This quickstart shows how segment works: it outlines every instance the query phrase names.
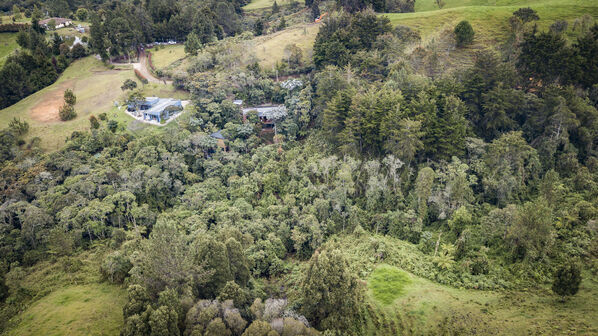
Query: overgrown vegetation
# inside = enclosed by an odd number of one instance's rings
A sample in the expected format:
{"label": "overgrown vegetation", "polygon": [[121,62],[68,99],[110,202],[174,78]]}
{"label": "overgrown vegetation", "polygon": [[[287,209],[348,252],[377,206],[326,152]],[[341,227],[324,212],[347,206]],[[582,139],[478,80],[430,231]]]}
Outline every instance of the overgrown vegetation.
{"label": "overgrown vegetation", "polygon": [[[1,313],[9,327],[28,326],[16,313],[48,293],[21,286],[40,265],[54,265],[100,250],[93,262],[96,281],[126,288],[121,335],[252,335],[493,334],[506,319],[515,321],[504,331],[516,333],[532,326],[544,333],[558,333],[568,328],[590,335],[598,328],[588,312],[596,300],[595,276],[598,239],[598,78],[579,69],[592,69],[598,56],[598,24],[567,34],[566,25],[556,22],[544,31],[533,25],[542,15],[531,8],[513,9],[503,23],[512,29],[498,48],[478,50],[471,65],[446,72],[440,65],[441,51],[420,44],[421,34],[413,28],[391,25],[391,20],[363,7],[386,10],[390,2],[332,2],[319,4],[331,11],[318,30],[311,59],[296,45],[285,46],[285,61],[265,70],[244,49],[257,36],[312,13],[315,3],[274,5],[266,15],[243,16],[238,3],[151,1],[137,7],[127,1],[101,5],[92,11],[92,48],[103,57],[129,55],[144,41],[190,37],[185,47],[187,56],[163,69],[177,88],[189,91],[193,105],[183,117],[160,131],[135,133],[104,113],[89,119],[90,130],[72,132],[61,150],[45,155],[34,141],[27,142],[28,124],[15,118],[1,133],[0,191]],[[478,43],[478,26],[467,21],[449,27],[450,48]],[[121,78],[113,87],[133,101],[144,97],[130,78]],[[575,318],[555,321],[535,315],[560,308]],[[536,308],[523,317],[518,303]],[[586,304],[574,300],[577,293],[586,296]],[[65,101],[72,107],[74,95],[65,95]],[[238,99],[248,108],[243,114]],[[257,111],[264,104],[275,106]]]}

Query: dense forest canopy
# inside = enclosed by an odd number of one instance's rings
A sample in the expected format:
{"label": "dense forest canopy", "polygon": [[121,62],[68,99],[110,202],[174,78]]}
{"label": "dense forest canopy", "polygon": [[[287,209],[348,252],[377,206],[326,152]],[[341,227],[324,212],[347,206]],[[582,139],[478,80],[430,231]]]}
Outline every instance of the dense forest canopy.
{"label": "dense forest canopy", "polygon": [[[103,251],[100,269],[102,281],[127,288],[122,335],[347,335],[416,333],[404,316],[399,323],[385,309],[367,302],[364,281],[372,271],[362,264],[393,263],[411,274],[443,285],[478,290],[517,290],[550,286],[561,298],[577,294],[583,274],[597,274],[598,242],[598,24],[568,36],[560,23],[544,31],[534,24],[539,15],[530,8],[517,10],[509,20],[512,34],[504,46],[474,51],[471,64],[448,71],[437,71],[437,51],[423,48],[420,34],[413,28],[392,25],[381,11],[413,11],[414,1],[329,1],[330,16],[321,23],[309,60],[298,47],[285,49],[287,62],[274,75],[254,61],[245,63],[243,43],[252,38],[258,24],[281,25],[274,9],[256,20],[242,10],[241,1],[149,0],[145,1],[47,1],[42,5],[54,15],[68,15],[82,6],[90,11],[89,51],[104,59],[135,54],[140,45],[158,40],[186,41],[187,68],[173,76],[173,85],[188,92],[193,106],[177,125],[157,132],[136,133],[114,119],[94,116],[89,130],[73,132],[61,150],[44,154],[39,148],[39,138],[28,139],[29,125],[17,118],[0,130],[0,322],[0,329],[36,296],[20,285],[28,270],[43,262],[71,262],[85,251]],[[76,56],[61,46],[61,39],[48,40],[34,13],[31,27],[17,35],[21,50],[9,58],[0,72],[1,105],[7,106],[53,82]],[[232,99],[242,99],[247,105],[282,104],[286,109],[268,116],[274,128],[269,134],[256,111],[242,115]],[[467,327],[446,318],[431,333],[476,332],[476,321],[466,319]],[[454,42],[457,50],[473,43],[475,27],[466,22],[455,33],[466,29],[467,43]],[[295,10],[289,5],[289,18],[321,4],[317,0]],[[367,257],[345,251],[346,245],[367,247]],[[130,79],[122,88],[140,96]],[[39,11],[35,3],[24,1],[17,5]],[[217,131],[224,139],[225,151],[212,135]],[[0,8],[14,5],[15,1],[3,1]]]}

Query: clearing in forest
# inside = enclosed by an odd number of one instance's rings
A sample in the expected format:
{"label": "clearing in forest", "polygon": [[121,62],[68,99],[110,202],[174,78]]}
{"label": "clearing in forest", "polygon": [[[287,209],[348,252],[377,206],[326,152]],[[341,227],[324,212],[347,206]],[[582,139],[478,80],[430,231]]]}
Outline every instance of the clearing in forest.
{"label": "clearing in forest", "polygon": [[165,68],[173,63],[182,59],[186,57],[184,45],[167,45],[165,46],[155,47],[149,50],[151,54],[152,63],[155,69],[157,70]]}
{"label": "clearing in forest", "polygon": [[[71,135],[73,131],[80,131],[89,129],[90,125],[88,118],[92,114],[108,113],[109,118],[122,122],[124,126],[135,119],[115,107],[114,102],[117,101],[122,104],[126,94],[120,87],[126,79],[136,79],[131,66],[118,69],[110,69],[91,55],[71,64],[55,83],[27,97],[15,104],[0,111],[0,125],[7,125],[15,117],[27,121],[30,125],[30,132],[26,135],[28,139],[40,137],[42,149],[52,151],[61,148],[64,144],[67,137]],[[58,119],[58,109],[63,103],[63,93],[68,88],[73,89],[77,99],[75,107],[77,115],[75,119],[65,122]],[[188,94],[173,89],[172,85],[153,84],[143,86],[143,94],[182,99],[186,99]],[[141,83],[137,82],[141,88]]]}
{"label": "clearing in forest", "polygon": [[[107,68],[99,61],[92,56],[76,61],[70,65],[55,83],[27,97],[15,104],[0,111],[0,124],[6,125],[15,117],[30,123],[28,138],[40,137],[42,149],[53,150],[60,148],[65,140],[73,131],[88,129],[90,125],[88,119],[90,114],[96,114],[109,111],[114,107],[114,103],[123,93],[120,87],[125,79],[134,79],[134,73],[130,69],[122,70],[111,70]],[[60,121],[57,115],[58,109],[63,103],[62,95],[67,88],[73,89],[77,99],[75,107],[77,117],[73,120],[66,122]]]}
{"label": "clearing in forest", "polygon": [[19,47],[16,40],[17,33],[0,33],[0,67],[3,66],[8,56],[18,49]]}
{"label": "clearing in forest", "polygon": [[387,265],[380,265],[371,274],[368,280],[368,287],[371,291],[374,298],[378,301],[386,305],[390,304],[401,295],[405,292],[405,286],[411,282],[407,273],[395,267]]}
{"label": "clearing in forest", "polygon": [[569,20],[569,29],[571,33],[574,20],[586,14],[598,18],[598,1],[576,0],[534,0],[530,1],[518,0],[446,0],[442,9],[438,8],[435,0],[417,0],[414,13],[395,13],[385,14],[391,21],[393,25],[406,25],[418,30],[425,42],[447,29],[451,30],[462,20],[468,20],[476,33],[475,41],[489,46],[507,38],[510,32],[509,19],[516,10],[522,7],[530,7],[536,11],[541,19],[537,22],[539,30],[545,30],[556,20]]}
{"label": "clearing in forest", "polygon": [[259,37],[250,42],[253,43],[252,49],[261,66],[268,70],[272,68],[278,62],[282,61],[285,56],[285,46],[294,44],[302,50],[304,61],[309,61],[312,56],[313,44],[320,26],[320,24],[304,24],[292,27],[286,29],[272,34]]}
{"label": "clearing in forest", "polygon": [[[249,4],[243,7],[244,10],[252,10],[259,9],[270,8],[272,7],[275,0],[252,0]],[[288,5],[293,1],[291,0],[276,0],[277,4],[277,5],[281,6]],[[305,3],[303,0],[298,0],[299,5],[303,7]]]}
{"label": "clearing in forest", "polygon": [[105,283],[66,287],[53,292],[36,302],[19,316],[20,321],[16,327],[6,334],[11,336],[58,335],[119,335],[123,322],[122,308],[126,301],[126,295],[124,290],[116,286]]}

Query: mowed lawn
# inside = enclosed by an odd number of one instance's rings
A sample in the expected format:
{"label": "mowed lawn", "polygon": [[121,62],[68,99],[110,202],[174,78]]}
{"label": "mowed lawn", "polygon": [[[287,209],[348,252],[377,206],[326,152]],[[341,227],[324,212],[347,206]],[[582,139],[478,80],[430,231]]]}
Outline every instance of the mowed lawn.
{"label": "mowed lawn", "polygon": [[252,44],[250,47],[262,67],[269,69],[282,60],[284,56],[284,50],[287,45],[294,44],[298,46],[303,52],[303,57],[304,61],[310,60],[312,56],[313,44],[319,30],[320,24],[307,24],[294,26],[272,34],[259,37],[249,42]]}
{"label": "mowed lawn", "polygon": [[104,283],[65,287],[51,293],[33,304],[19,316],[20,322],[11,330],[5,335],[15,336],[86,335],[119,335],[123,322],[122,308],[126,301],[126,293],[122,288]]}
{"label": "mowed lawn", "polygon": [[[125,79],[136,79],[131,69],[114,70],[109,69],[91,55],[70,65],[56,82],[50,86],[43,89],[13,105],[0,111],[0,125],[6,125],[15,117],[27,121],[30,125],[30,130],[28,134],[28,138],[38,137],[42,138],[41,147],[46,150],[56,150],[63,146],[67,137],[74,131],[89,129],[89,115],[112,111],[115,101],[124,98],[124,94],[120,88]],[[73,89],[77,99],[75,109],[78,115],[74,120],[63,122],[58,119],[58,109],[63,103],[62,96],[65,89]]]}
{"label": "mowed lawn", "polygon": [[538,12],[540,19],[537,23],[540,30],[546,29],[556,20],[563,19],[569,21],[571,30],[573,21],[587,13],[597,19],[598,15],[598,1],[582,0],[533,0],[529,1],[517,0],[445,0],[446,4],[441,10],[436,6],[434,0],[422,0],[416,2],[416,13],[397,13],[385,14],[391,21],[392,25],[404,25],[412,27],[418,30],[424,39],[431,37],[447,29],[453,29],[460,20],[468,20],[472,25],[476,33],[475,40],[479,43],[489,44],[499,41],[503,41],[509,35],[510,29],[508,20],[514,11],[522,7],[530,7]]}
{"label": "mowed lawn", "polygon": [[0,68],[3,66],[8,56],[18,49],[19,47],[16,40],[17,33],[0,33]]}
{"label": "mowed lawn", "polygon": [[181,59],[185,58],[184,45],[168,45],[166,46],[162,46],[159,48],[155,47],[150,50],[152,55],[152,62],[156,70],[157,69],[162,69]]}

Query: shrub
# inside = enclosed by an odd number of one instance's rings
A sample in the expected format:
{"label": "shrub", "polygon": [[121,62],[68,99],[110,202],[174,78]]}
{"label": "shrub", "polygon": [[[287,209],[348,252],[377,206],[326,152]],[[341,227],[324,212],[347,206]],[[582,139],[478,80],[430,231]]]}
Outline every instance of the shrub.
{"label": "shrub", "polygon": [[0,24],[0,32],[18,32],[22,30],[27,30],[30,25],[29,24],[13,23],[9,23],[7,24]]}
{"label": "shrub", "polygon": [[71,57],[75,59],[81,58],[87,55],[87,51],[85,47],[78,43],[77,43],[72,47],[71,52]]}
{"label": "shrub", "polygon": [[143,76],[139,70],[135,69],[135,72],[134,70],[136,77],[143,83],[141,84],[146,84],[150,82]]}
{"label": "shrub", "polygon": [[90,124],[92,129],[98,129],[100,126],[100,124],[97,118],[93,115],[92,114],[89,118]]}
{"label": "shrub", "polygon": [[67,89],[64,93],[64,98],[65,104],[71,105],[75,105],[76,103],[76,97],[75,95],[71,89]]}
{"label": "shrub", "polygon": [[101,266],[101,272],[104,278],[108,280],[112,283],[123,283],[125,279],[128,275],[129,270],[132,268],[132,265],[128,258],[120,253],[122,252],[117,251],[107,256]]}
{"label": "shrub", "polygon": [[126,79],[121,87],[121,90],[125,91],[128,90],[132,90],[136,88],[137,88],[137,83],[134,81],[130,79]]}
{"label": "shrub", "polygon": [[84,8],[78,8],[76,12],[76,16],[80,21],[84,21],[88,18],[89,14],[88,10]]}
{"label": "shrub", "polygon": [[29,132],[29,125],[26,121],[22,121],[18,118],[15,117],[9,124],[9,128],[12,132],[14,134],[17,136],[22,136]]}
{"label": "shrub", "polygon": [[456,38],[457,46],[462,47],[472,43],[474,38],[475,33],[472,27],[468,21],[463,20],[456,26],[454,31]]}
{"label": "shrub", "polygon": [[513,16],[517,17],[524,23],[539,20],[539,17],[536,11],[528,7],[529,8],[520,8],[516,11],[513,14]]}
{"label": "shrub", "polygon": [[118,122],[114,120],[110,120],[107,126],[110,131],[114,133],[117,130],[118,126]]}
{"label": "shrub", "polygon": [[66,121],[74,119],[77,115],[73,106],[69,104],[64,104],[59,110],[59,116],[62,121]]}
{"label": "shrub", "polygon": [[554,293],[563,297],[575,295],[578,292],[581,281],[581,271],[579,265],[574,263],[570,263],[561,267],[555,272],[554,277],[554,281],[552,287]]}
{"label": "shrub", "polygon": [[150,67],[154,72],[155,70],[155,68],[152,61],[152,53],[148,51],[148,63]]}

